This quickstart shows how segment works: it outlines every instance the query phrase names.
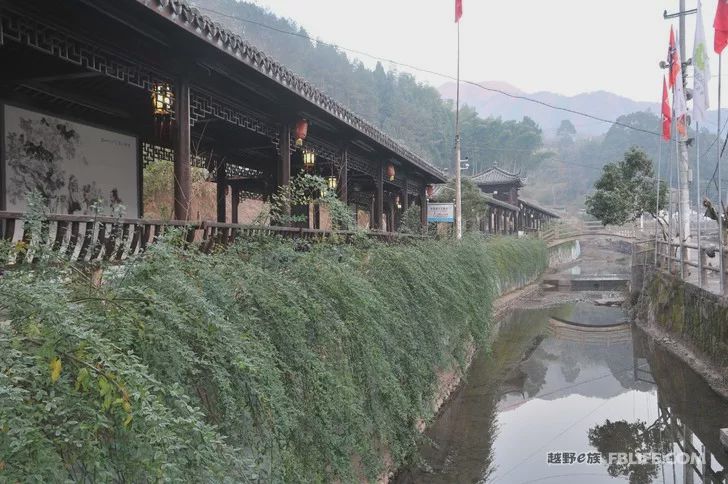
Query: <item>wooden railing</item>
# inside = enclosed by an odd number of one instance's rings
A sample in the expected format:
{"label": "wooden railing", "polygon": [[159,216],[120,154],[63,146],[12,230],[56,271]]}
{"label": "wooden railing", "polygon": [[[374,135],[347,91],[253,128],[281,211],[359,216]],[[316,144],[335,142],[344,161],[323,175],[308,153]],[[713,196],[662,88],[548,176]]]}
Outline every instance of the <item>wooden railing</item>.
{"label": "wooden railing", "polygon": [[[239,238],[267,235],[288,238],[322,240],[336,238],[343,241],[351,241],[358,233],[353,231],[333,231],[291,227],[257,226],[211,222],[194,222],[159,220],[130,219],[101,216],[48,215],[39,220],[41,237],[34,241],[25,214],[21,213],[0,211],[0,239],[9,241],[20,250],[15,250],[10,265],[34,261],[41,249],[49,250],[67,260],[75,262],[96,262],[101,261],[120,262],[143,251],[163,234],[171,229],[180,230],[188,243],[197,244],[204,251],[211,251],[214,247],[231,245]],[[422,239],[420,235],[367,231],[366,236],[383,241],[398,242]]]}

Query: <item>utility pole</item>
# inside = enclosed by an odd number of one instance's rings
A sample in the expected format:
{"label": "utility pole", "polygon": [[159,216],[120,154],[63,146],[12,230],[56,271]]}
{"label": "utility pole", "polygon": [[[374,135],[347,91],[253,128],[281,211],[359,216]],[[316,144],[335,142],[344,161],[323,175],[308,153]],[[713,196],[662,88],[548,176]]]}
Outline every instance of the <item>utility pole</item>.
{"label": "utility pole", "polygon": [[[685,244],[691,242],[690,213],[689,184],[689,166],[687,144],[688,138],[686,125],[686,134],[682,134],[678,133],[676,142],[677,146],[678,166],[678,192],[679,238],[681,250],[681,257],[686,257],[688,251],[683,250]],[[679,0],[679,12],[672,14],[668,14],[666,10],[662,15],[666,19],[679,18],[678,38],[680,46],[680,66],[682,77],[679,81],[683,83],[683,91],[687,94],[687,78],[686,67],[692,63],[686,59],[685,38],[685,16],[697,13],[697,9],[685,11],[685,0]],[[686,264],[682,263],[680,267],[684,268]]]}
{"label": "utility pole", "polygon": [[[689,165],[687,143],[687,119],[685,134],[680,134],[678,141],[678,164],[679,204],[678,208],[680,224],[680,237],[681,247],[691,242],[690,208],[689,173]],[[685,9],[685,0],[679,0],[680,13],[679,20],[679,36],[681,69],[682,79],[678,80],[683,83],[683,91],[687,94],[687,87],[686,83],[687,77],[686,72],[686,68],[689,64],[686,57],[685,38],[686,34],[685,23],[686,12]],[[687,253],[684,249],[681,253],[681,257],[685,257]],[[680,267],[685,267],[684,260]]]}

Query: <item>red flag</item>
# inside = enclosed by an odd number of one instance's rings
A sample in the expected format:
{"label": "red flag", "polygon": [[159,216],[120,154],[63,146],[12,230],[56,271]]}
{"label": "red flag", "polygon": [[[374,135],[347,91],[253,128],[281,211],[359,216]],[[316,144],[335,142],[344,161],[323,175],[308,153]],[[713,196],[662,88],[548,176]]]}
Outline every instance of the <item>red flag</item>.
{"label": "red flag", "polygon": [[714,24],[715,33],[714,42],[714,49],[716,53],[721,54],[721,53],[728,43],[728,0],[718,0],[718,4]]}
{"label": "red flag", "polygon": [[675,84],[675,81],[681,68],[679,56],[676,47],[675,37],[674,30],[671,26],[669,45],[667,62],[669,67],[669,86],[672,90]]}
{"label": "red flag", "polygon": [[455,21],[457,24],[462,16],[463,12],[462,0],[455,0]]}
{"label": "red flag", "polygon": [[667,84],[665,79],[663,76],[663,83],[662,106],[662,138],[669,141],[671,138],[671,109],[669,104]]}

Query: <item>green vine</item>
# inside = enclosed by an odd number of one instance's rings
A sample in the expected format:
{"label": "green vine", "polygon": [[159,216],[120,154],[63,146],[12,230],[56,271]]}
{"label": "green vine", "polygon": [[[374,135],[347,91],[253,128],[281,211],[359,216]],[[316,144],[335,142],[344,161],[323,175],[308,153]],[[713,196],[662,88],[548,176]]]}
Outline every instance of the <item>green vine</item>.
{"label": "green vine", "polygon": [[387,245],[362,238],[349,245],[318,243],[301,252],[295,242],[266,237],[246,239],[220,253],[204,254],[177,242],[173,233],[149,248],[145,256],[106,272],[102,286],[90,285],[81,272],[55,262],[39,269],[7,271],[0,280],[0,482],[96,481],[311,482],[373,480],[383,469],[384,450],[399,464],[414,450],[419,434],[415,425],[420,417],[431,418],[438,370],[464,364],[467,344],[485,345],[490,329],[491,304],[501,287],[525,281],[545,269],[547,249],[537,240],[467,238],[461,242],[426,240],[404,245]]}

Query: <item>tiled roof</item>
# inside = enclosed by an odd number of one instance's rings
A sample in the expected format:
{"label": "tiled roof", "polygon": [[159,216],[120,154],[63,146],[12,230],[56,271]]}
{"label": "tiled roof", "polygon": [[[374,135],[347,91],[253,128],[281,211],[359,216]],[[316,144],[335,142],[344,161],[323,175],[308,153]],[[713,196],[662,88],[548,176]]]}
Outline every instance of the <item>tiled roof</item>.
{"label": "tiled roof", "polygon": [[314,104],[365,135],[441,181],[447,180],[444,173],[398,142],[324,93],[311,84],[268,56],[236,34],[217,23],[184,0],[136,0],[140,3],[161,14],[215,46],[225,51],[240,61]]}
{"label": "tiled roof", "polygon": [[513,183],[517,183],[519,187],[524,186],[524,180],[517,174],[508,172],[497,166],[494,166],[481,173],[472,178],[473,182],[479,185],[492,185]]}
{"label": "tiled roof", "polygon": [[[517,212],[519,211],[519,208],[506,202],[497,199],[485,193],[480,193],[486,200],[489,205],[496,206]],[[435,184],[433,188],[432,198],[437,198],[447,191],[453,190],[446,187],[448,186],[444,184]],[[454,193],[452,195],[454,198]]]}
{"label": "tiled roof", "polygon": [[497,199],[487,194],[483,194],[487,201],[488,205],[493,205],[510,210],[515,212],[519,212],[519,207],[515,206],[503,201]]}
{"label": "tiled roof", "polygon": [[559,214],[552,210],[542,206],[536,202],[529,199],[525,199],[519,196],[519,201],[522,205],[527,206],[531,208],[541,212],[549,216],[556,218],[561,218]]}

